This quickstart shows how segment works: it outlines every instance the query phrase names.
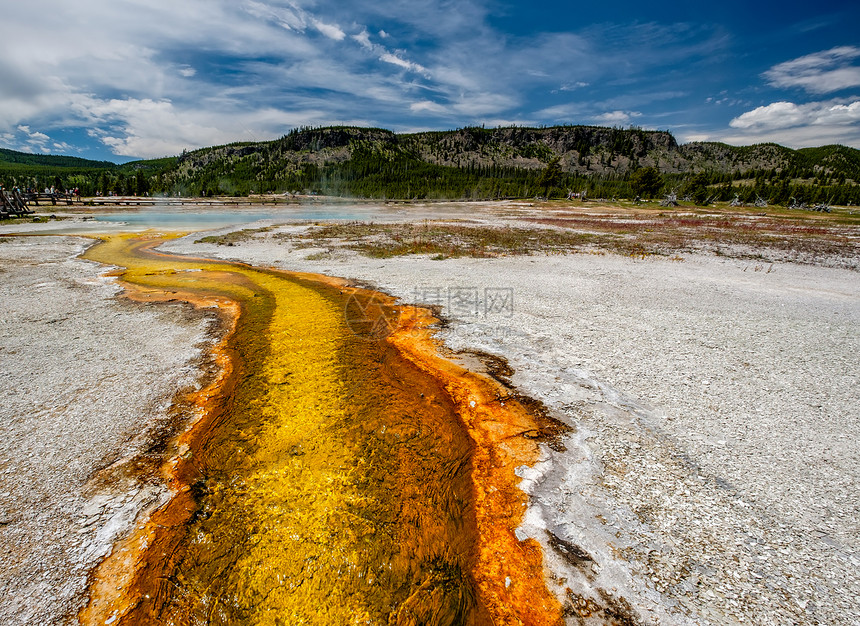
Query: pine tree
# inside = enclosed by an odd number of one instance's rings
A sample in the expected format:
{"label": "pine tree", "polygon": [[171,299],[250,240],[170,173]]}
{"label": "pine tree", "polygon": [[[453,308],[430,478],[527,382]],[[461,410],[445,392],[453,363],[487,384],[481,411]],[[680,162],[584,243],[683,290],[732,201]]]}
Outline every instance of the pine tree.
{"label": "pine tree", "polygon": [[542,172],[537,182],[538,186],[542,186],[544,189],[544,196],[549,198],[549,189],[557,185],[560,181],[562,172],[561,173],[560,158],[558,157],[554,157]]}
{"label": "pine tree", "polygon": [[652,198],[658,194],[663,184],[662,178],[658,170],[653,167],[644,167],[636,170],[631,177],[630,184],[633,191],[636,195],[646,198]]}

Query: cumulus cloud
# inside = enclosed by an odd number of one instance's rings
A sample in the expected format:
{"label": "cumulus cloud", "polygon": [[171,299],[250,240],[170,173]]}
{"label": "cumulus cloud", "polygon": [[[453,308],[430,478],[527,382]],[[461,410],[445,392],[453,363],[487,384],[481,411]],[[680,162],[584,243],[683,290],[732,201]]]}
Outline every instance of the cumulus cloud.
{"label": "cumulus cloud", "polygon": [[[709,138],[735,144],[773,142],[796,148],[836,143],[860,148],[860,98],[854,96],[809,102],[780,100],[751,109],[733,118],[729,123],[729,129],[708,134]],[[782,88],[799,87],[810,93],[823,94],[860,86],[860,68],[855,64],[860,57],[860,46],[841,46],[807,55],[776,65],[763,74],[769,85]]]}
{"label": "cumulus cloud", "polygon": [[730,126],[734,128],[748,128],[757,127],[784,128],[794,126],[802,123],[805,117],[802,107],[790,102],[783,101],[769,104],[744,113],[730,121]]}
{"label": "cumulus cloud", "polygon": [[[295,126],[356,121],[378,125],[381,120],[363,116],[357,107],[380,114],[388,106],[408,111],[413,88],[398,78],[402,70],[421,72],[424,68],[401,53],[383,47],[375,53],[376,65],[368,67],[367,58],[357,54],[345,31],[326,15],[312,13],[298,2],[229,2],[222,0],[153,0],[135,6],[134,20],[108,0],[89,0],[84,8],[58,3],[54,10],[43,15],[29,4],[14,4],[4,16],[21,27],[9,30],[0,41],[0,79],[9,89],[0,90],[0,133],[16,135],[17,125],[63,130],[82,129],[117,155],[147,157],[178,153],[183,149],[238,140],[273,139]],[[28,42],[28,24],[36,24],[57,34],[33,49]],[[19,130],[16,139],[3,142],[17,149],[31,149],[38,137],[21,138]],[[87,13],[87,21],[77,19],[79,10]]]}
{"label": "cumulus cloud", "polygon": [[785,129],[799,126],[836,125],[844,125],[849,126],[860,122],[860,99],[850,102],[837,101],[817,102],[799,104],[783,101],[777,102],[751,110],[731,120],[730,127],[738,129],[751,129],[762,130]]}
{"label": "cumulus cloud", "polygon": [[811,54],[779,64],[766,71],[763,76],[770,85],[783,88],[790,87],[799,87],[811,93],[820,94],[829,93],[853,87],[860,86],[860,66],[852,63],[860,57],[860,47],[850,46],[840,46],[829,50]]}
{"label": "cumulus cloud", "polygon": [[[50,136],[42,132],[32,130],[31,125],[20,124],[16,127],[17,133],[11,132],[3,133],[2,138],[3,143],[13,149],[31,153],[37,151],[47,153],[51,151],[48,145],[51,140]],[[56,142],[52,145],[57,146]]]}
{"label": "cumulus cloud", "polygon": [[794,148],[839,144],[860,148],[860,99],[849,98],[807,103],[779,101],[747,111],[731,120],[730,129],[708,133],[695,131],[681,136],[684,141],[701,140],[721,141],[737,145],[748,145],[754,143],[772,142]]}
{"label": "cumulus cloud", "polygon": [[[786,129],[754,129],[737,132],[725,131],[699,134],[699,137],[707,137],[699,140],[719,141],[735,145],[748,145],[760,143],[776,143],[792,148],[815,147],[824,145],[839,144],[860,149],[860,128],[847,128],[842,125],[829,126],[825,125],[802,126]],[[688,135],[684,140],[692,140]]]}
{"label": "cumulus cloud", "polygon": [[325,119],[325,111],[308,108],[287,112],[270,107],[246,108],[242,111],[224,112],[200,109],[190,105],[178,105],[168,100],[136,99],[100,99],[80,94],[72,105],[89,127],[88,134],[110,148],[114,154],[148,158],[179,154],[183,150],[201,146],[222,144],[238,140],[260,140],[275,138],[287,127],[318,124]]}

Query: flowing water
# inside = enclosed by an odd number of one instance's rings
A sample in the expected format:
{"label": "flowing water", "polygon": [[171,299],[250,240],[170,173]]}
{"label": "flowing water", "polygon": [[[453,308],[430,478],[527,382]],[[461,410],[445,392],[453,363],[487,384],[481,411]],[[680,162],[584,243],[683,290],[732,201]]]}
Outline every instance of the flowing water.
{"label": "flowing water", "polygon": [[[239,312],[224,350],[230,371],[214,394],[201,400],[205,414],[185,440],[171,469],[176,495],[168,505],[154,513],[123,567],[133,570],[126,583],[116,585],[115,598],[96,597],[82,614],[84,623],[149,624],[475,624],[524,622],[499,618],[523,603],[552,606],[541,581],[539,550],[512,538],[523,498],[508,487],[475,486],[475,468],[488,466],[462,418],[452,385],[430,374],[384,337],[398,322],[398,308],[365,292],[238,264],[164,255],[152,250],[159,240],[113,236],[88,251],[89,259],[127,268],[121,275],[139,300],[182,299],[200,304],[229,303]],[[523,558],[538,575],[517,572],[529,580],[510,592],[502,571],[510,544],[526,556],[509,555],[511,569]],[[507,513],[492,513],[482,501],[498,501]],[[498,532],[491,530],[495,518],[502,523]]]}
{"label": "flowing water", "polygon": [[334,294],[283,275],[227,264],[169,259],[146,252],[148,244],[117,239],[91,251],[89,258],[130,267],[122,279],[138,286],[232,298],[243,306],[233,342],[234,383],[222,398],[185,472],[193,476],[197,507],[182,526],[168,562],[160,565],[148,598],[125,618],[128,623],[156,618],[163,623],[386,623],[392,614],[412,614],[420,623],[475,623],[481,613],[469,574],[474,558],[474,516],[469,504],[470,439],[454,415],[451,402],[436,382],[403,359],[387,343],[368,334],[355,334]]}

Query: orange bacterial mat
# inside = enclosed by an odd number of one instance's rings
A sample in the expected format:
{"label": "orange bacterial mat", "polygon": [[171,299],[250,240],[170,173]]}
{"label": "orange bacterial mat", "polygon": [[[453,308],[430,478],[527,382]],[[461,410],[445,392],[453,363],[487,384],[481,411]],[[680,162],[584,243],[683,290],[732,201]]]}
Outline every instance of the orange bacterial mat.
{"label": "orange bacterial mat", "polygon": [[537,461],[539,420],[515,400],[499,401],[507,392],[496,383],[441,357],[429,326],[435,321],[426,310],[396,306],[389,297],[325,278],[256,268],[241,264],[161,254],[153,250],[163,239],[115,235],[87,251],[86,258],[124,268],[119,274],[129,296],[139,302],[176,300],[220,308],[231,329],[215,352],[222,374],[188,400],[198,416],[174,445],[175,453],[162,469],[173,497],[119,543],[91,577],[90,602],[78,616],[85,624],[554,624],[561,623],[561,606],[543,584],[541,549],[535,541],[519,542],[514,534],[528,499],[517,487],[516,467]]}

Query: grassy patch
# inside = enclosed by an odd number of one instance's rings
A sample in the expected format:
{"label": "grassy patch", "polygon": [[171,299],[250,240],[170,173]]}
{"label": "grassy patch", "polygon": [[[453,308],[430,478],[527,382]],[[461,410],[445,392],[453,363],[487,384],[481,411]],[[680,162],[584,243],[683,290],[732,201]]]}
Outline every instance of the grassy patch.
{"label": "grassy patch", "polygon": [[206,236],[196,240],[195,243],[202,243],[222,245],[232,246],[237,243],[251,239],[256,238],[258,234],[264,233],[270,231],[272,227],[265,227],[256,229],[245,229],[231,232],[220,235],[214,235]]}
{"label": "grassy patch", "polygon": [[24,216],[17,216],[4,218],[0,219],[0,224],[7,225],[13,224],[38,223],[49,221],[47,217],[26,215]]}
{"label": "grassy patch", "polygon": [[590,243],[593,237],[586,233],[572,233],[557,229],[472,226],[428,222],[416,224],[395,224],[353,223],[332,225],[314,229],[296,238],[313,241],[317,243],[339,241],[346,247],[375,258],[384,258],[413,254],[427,254],[438,260],[464,256],[484,258],[521,254],[563,252],[576,250]]}

